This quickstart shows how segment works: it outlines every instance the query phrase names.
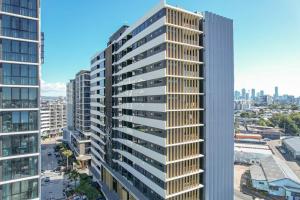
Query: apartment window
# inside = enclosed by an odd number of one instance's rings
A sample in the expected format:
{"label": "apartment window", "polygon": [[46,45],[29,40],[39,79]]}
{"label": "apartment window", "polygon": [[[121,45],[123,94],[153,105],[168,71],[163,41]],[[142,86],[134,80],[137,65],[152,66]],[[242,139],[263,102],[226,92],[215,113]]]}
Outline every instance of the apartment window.
{"label": "apartment window", "polygon": [[0,196],[2,200],[15,199],[33,199],[38,198],[38,179],[33,179],[35,180],[28,180],[12,183],[7,184],[3,185],[0,186],[0,191],[2,191],[2,196]]}
{"label": "apartment window", "polygon": [[29,62],[34,63],[38,62],[38,48],[37,43],[18,41],[4,39],[0,39],[0,47],[1,51],[0,58],[4,60],[12,61]]}
{"label": "apartment window", "polygon": [[3,132],[7,132],[26,131],[31,131],[38,130],[38,125],[37,127],[38,119],[37,111],[15,111],[13,112],[4,112],[0,113],[0,131]]}
{"label": "apartment window", "polygon": [[22,18],[5,15],[1,15],[0,17],[0,21],[1,27],[0,26],[1,34],[4,36],[22,38],[24,39],[37,40],[38,36],[37,32],[38,30],[38,22],[35,20],[26,19]]}
{"label": "apartment window", "polygon": [[35,153],[38,152],[38,138],[37,134],[27,134],[25,135],[14,135],[13,137],[11,136],[1,136],[0,139],[0,147],[2,148],[0,151],[0,156],[2,157],[16,155],[31,153]]}
{"label": "apartment window", "polygon": [[38,89],[36,88],[10,88],[2,87],[4,88],[0,88],[0,97],[1,107],[4,108],[33,108],[37,107],[38,101]]}
{"label": "apartment window", "polygon": [[37,85],[38,83],[38,67],[35,65],[26,65],[14,64],[2,63],[4,64],[0,64],[0,77],[1,83],[11,85]]}
{"label": "apartment window", "polygon": [[13,13],[21,15],[24,15],[32,17],[37,17],[37,0],[2,0],[1,10],[7,12]]}
{"label": "apartment window", "polygon": [[0,181],[4,181],[14,179],[18,179],[36,175],[38,174],[38,157],[27,157],[25,158],[19,158],[6,160],[0,161],[0,165],[3,166],[2,169],[2,180]]}

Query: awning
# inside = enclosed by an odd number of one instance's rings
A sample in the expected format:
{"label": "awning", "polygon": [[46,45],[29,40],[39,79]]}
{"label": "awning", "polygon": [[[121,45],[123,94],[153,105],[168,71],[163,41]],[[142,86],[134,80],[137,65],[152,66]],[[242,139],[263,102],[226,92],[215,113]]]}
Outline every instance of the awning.
{"label": "awning", "polygon": [[91,156],[83,155],[81,155],[75,158],[78,160],[81,161],[86,161],[91,159]]}

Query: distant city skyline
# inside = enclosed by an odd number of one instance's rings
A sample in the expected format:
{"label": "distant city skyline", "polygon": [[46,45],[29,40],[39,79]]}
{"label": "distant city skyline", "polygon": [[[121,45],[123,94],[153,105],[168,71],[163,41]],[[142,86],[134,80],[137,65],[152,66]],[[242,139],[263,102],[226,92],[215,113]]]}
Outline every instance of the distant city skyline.
{"label": "distant city skyline", "polygon": [[281,89],[281,87],[276,85],[277,86],[273,86],[273,88],[271,89],[268,88],[267,90],[260,87],[258,88],[250,87],[252,88],[235,88],[235,91],[237,91],[241,92],[241,96],[242,94],[243,89],[245,89],[245,91],[247,94],[248,92],[251,98],[252,93],[252,89],[256,90],[255,91],[255,95],[261,91],[265,92],[264,93],[264,95],[269,95],[273,96],[275,93],[275,87],[279,87],[278,88],[278,95],[280,96],[287,95],[291,95],[296,97],[300,97],[300,95],[289,93]]}

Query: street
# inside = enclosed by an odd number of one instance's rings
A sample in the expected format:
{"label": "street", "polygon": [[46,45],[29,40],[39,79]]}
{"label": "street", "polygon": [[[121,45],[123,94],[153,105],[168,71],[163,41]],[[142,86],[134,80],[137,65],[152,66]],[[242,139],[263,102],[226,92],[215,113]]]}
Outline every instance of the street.
{"label": "street", "polygon": [[[41,145],[42,153],[41,151],[42,160],[41,158],[42,176],[41,195],[41,199],[44,200],[60,200],[66,199],[63,195],[63,179],[64,181],[63,175],[55,172],[52,172],[52,170],[56,169],[58,165],[57,163],[57,159],[55,156],[54,152],[54,148],[56,141],[55,139],[48,139],[44,141],[42,141],[42,147]],[[50,181],[49,182],[45,182],[46,177],[49,177]],[[50,151],[52,155],[47,155]]]}

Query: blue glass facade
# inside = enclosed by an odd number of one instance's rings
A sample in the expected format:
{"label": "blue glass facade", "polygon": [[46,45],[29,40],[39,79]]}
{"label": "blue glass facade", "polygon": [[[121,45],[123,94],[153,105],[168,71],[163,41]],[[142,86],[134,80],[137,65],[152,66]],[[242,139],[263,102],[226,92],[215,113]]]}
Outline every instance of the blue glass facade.
{"label": "blue glass facade", "polygon": [[39,88],[39,74],[40,52],[39,45],[40,41],[39,18],[39,0],[0,0],[0,104],[0,199],[4,200],[17,199],[34,199],[39,198],[39,134],[39,99],[40,95]]}

